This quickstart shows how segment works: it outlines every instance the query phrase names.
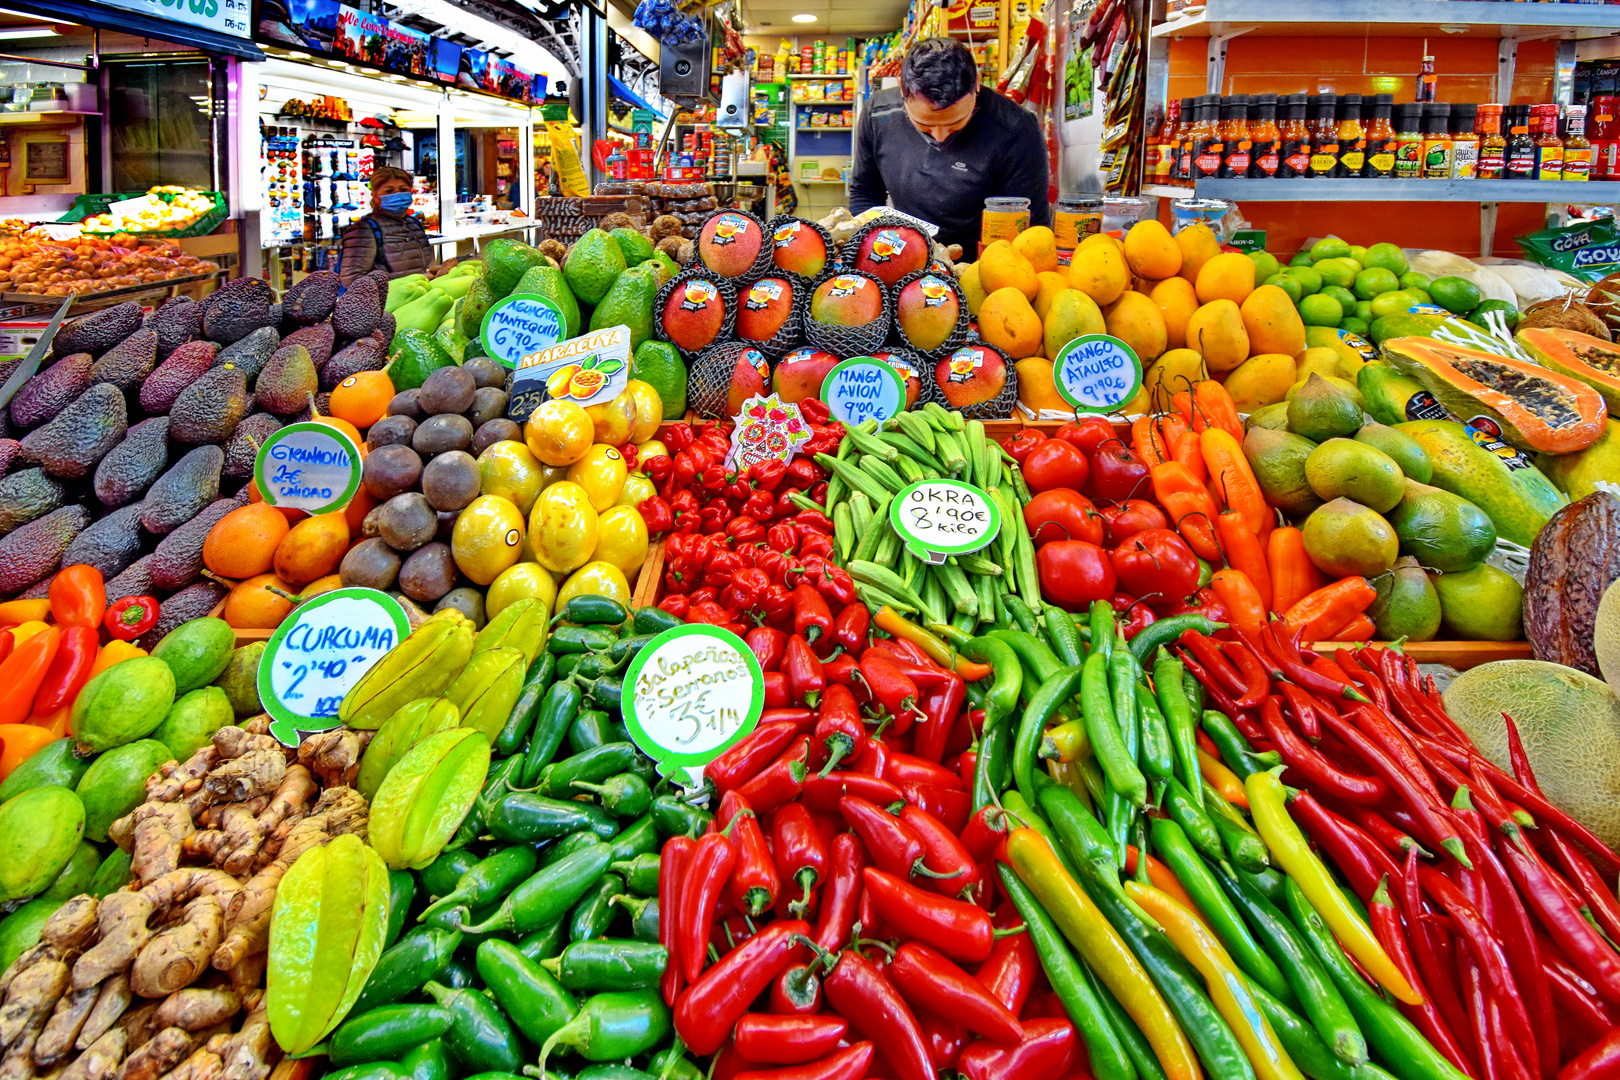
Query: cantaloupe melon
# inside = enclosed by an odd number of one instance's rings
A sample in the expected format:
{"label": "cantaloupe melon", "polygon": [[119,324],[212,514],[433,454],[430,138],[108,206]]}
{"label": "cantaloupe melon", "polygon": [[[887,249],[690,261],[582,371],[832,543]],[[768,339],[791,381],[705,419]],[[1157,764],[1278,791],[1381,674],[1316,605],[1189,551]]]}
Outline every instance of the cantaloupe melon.
{"label": "cantaloupe melon", "polygon": [[1620,842],[1620,696],[1609,685],[1575,669],[1543,661],[1511,660],[1485,664],[1459,675],[1444,692],[1444,703],[1450,715],[1486,756],[1503,769],[1511,771],[1503,712],[1510,712],[1520,732],[1530,763],[1546,796],[1612,846]]}
{"label": "cantaloupe melon", "polygon": [[1611,687],[1620,693],[1620,581],[1610,584],[1605,591],[1598,607],[1594,625],[1594,649],[1602,675]]}

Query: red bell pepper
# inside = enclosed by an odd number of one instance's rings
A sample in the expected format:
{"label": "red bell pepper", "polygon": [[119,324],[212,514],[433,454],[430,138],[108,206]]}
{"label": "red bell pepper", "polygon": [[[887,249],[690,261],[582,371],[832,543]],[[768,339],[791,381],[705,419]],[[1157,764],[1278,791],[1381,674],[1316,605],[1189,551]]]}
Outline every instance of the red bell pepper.
{"label": "red bell pepper", "polygon": [[637,508],[643,519],[650,534],[656,535],[669,531],[674,523],[673,510],[668,502],[657,495],[653,495],[639,503]]}
{"label": "red bell pepper", "polygon": [[759,812],[766,813],[797,797],[805,781],[810,743],[809,736],[800,736],[770,765],[735,790]]}
{"label": "red bell pepper", "polygon": [[816,555],[826,558],[832,557],[834,550],[833,538],[828,534],[809,532],[801,536],[799,547],[800,556]]}
{"label": "red bell pepper", "polygon": [[678,452],[683,451],[693,444],[694,434],[690,425],[684,422],[677,422],[666,429],[662,439],[668,447]]}
{"label": "red bell pepper", "polygon": [[829,846],[826,881],[822,889],[820,909],[813,940],[819,948],[828,951],[844,948],[852,943],[852,930],[857,918],[863,887],[862,872],[866,865],[866,854],[859,840],[852,833],[842,832],[835,836]]}
{"label": "red bell pepper", "polygon": [[22,724],[33,711],[36,694],[58,651],[62,637],[61,629],[53,625],[28,638],[0,663],[0,724]]}
{"label": "red bell pepper", "polygon": [[775,904],[781,887],[781,882],[756,814],[746,799],[737,791],[729,791],[722,797],[716,819],[721,828],[730,832],[736,858],[727,885],[726,897],[734,908],[751,916],[759,916]]}
{"label": "red bell pepper", "polygon": [[724,892],[726,882],[736,861],[736,849],[725,832],[712,832],[697,841],[681,885],[680,900],[675,909],[681,913],[678,931],[678,958],[688,983],[697,983],[704,967],[716,905]]}
{"label": "red bell pepper", "polygon": [[958,1070],[969,1080],[1062,1080],[1075,1062],[1077,1043],[1073,1024],[1063,1019],[1041,1018],[1024,1023],[1025,1038],[1015,1045],[985,1041],[974,1042],[964,1050],[958,1062]]}
{"label": "red bell pepper", "polygon": [[659,941],[668,951],[668,959],[661,982],[661,992],[666,1005],[674,1005],[685,983],[682,964],[676,956],[680,943],[680,928],[683,917],[680,906],[682,884],[696,846],[694,839],[682,835],[668,839],[660,852],[658,884],[659,912]]}
{"label": "red bell pepper", "polygon": [[659,602],[658,608],[685,621],[690,605],[690,598],[680,592],[671,592]]}
{"label": "red bell pepper", "polygon": [[159,616],[159,602],[151,596],[129,596],[116,601],[107,609],[103,623],[111,636],[115,639],[123,641],[133,641],[143,635],[155,625]]}
{"label": "red bell pepper", "polygon": [[831,635],[832,643],[846,654],[858,654],[866,648],[870,627],[870,611],[863,603],[851,603],[842,607],[833,621]]}
{"label": "red bell pepper", "polygon": [[675,1006],[674,1025],[679,1036],[695,1054],[713,1055],[727,1040],[735,1024],[787,966],[805,959],[803,939],[810,933],[808,924],[798,920],[777,920],[730,952],[688,989]]}
{"label": "red bell pepper", "polygon": [[61,643],[35,695],[33,711],[41,715],[46,715],[73,703],[80,690],[89,679],[99,651],[99,636],[97,628],[80,624],[71,624],[62,630]]}
{"label": "red bell pepper", "polygon": [[893,1068],[898,1080],[936,1080],[926,1043],[912,1011],[878,966],[855,950],[846,950],[823,982],[824,993],[829,1004],[867,1039],[883,1041],[885,1061]]}
{"label": "red bell pepper", "polygon": [[808,643],[827,642],[826,651],[830,651],[830,637],[833,625],[832,614],[825,599],[808,583],[802,582],[792,590],[794,606],[794,633],[803,636]]}
{"label": "red bell pepper", "polygon": [[770,1011],[777,1015],[817,1014],[822,1006],[821,982],[816,970],[820,962],[816,960],[809,964],[797,964],[789,966],[772,984],[770,995]]}
{"label": "red bell pepper", "polygon": [[739,1054],[749,1061],[757,1064],[786,1065],[806,1063],[825,1056],[837,1049],[848,1029],[847,1021],[832,1015],[776,1015],[761,1013],[748,1013],[738,1020],[733,1037]]}
{"label": "red bell pepper", "polygon": [[898,948],[890,967],[890,976],[906,1000],[915,1007],[928,1010],[996,1042],[1015,1043],[1022,1041],[1025,1035],[1017,1017],[981,983],[940,952],[912,940]]}
{"label": "red bell pepper", "polygon": [[869,866],[863,872],[865,888],[879,916],[892,925],[904,928],[909,938],[930,945],[957,961],[978,963],[988,958],[994,938],[990,915],[980,907],[917,888],[900,877]]}
{"label": "red bell pepper", "polygon": [[799,633],[793,633],[786,643],[782,670],[787,679],[789,693],[794,703],[815,705],[826,685],[820,659],[813,652],[807,639]]}
{"label": "red bell pepper", "polygon": [[795,883],[799,889],[799,896],[789,904],[788,911],[794,918],[803,918],[813,891],[826,874],[828,855],[826,845],[809,812],[801,802],[790,802],[780,807],[773,816],[772,824],[774,861],[781,881]]}

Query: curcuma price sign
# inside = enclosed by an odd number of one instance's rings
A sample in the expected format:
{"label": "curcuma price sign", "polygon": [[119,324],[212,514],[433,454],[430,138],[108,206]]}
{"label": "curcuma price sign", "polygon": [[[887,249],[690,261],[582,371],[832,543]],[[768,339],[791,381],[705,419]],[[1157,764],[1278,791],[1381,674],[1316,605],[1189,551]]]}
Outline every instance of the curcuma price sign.
{"label": "curcuma price sign", "polygon": [[634,744],[659,764],[659,771],[690,790],[702,787],[704,766],[753,731],[764,708],[763,674],[756,656],[736,634],[714,626],[691,624],[667,630],[643,647],[632,662],[624,680],[623,715]]}
{"label": "curcuma price sign", "polygon": [[890,521],[899,537],[917,557],[935,565],[944,563],[948,556],[965,554],[982,549],[995,539],[1001,527],[1001,512],[994,499],[977,487],[955,480],[937,479],[916,482],[901,489],[890,502]]}

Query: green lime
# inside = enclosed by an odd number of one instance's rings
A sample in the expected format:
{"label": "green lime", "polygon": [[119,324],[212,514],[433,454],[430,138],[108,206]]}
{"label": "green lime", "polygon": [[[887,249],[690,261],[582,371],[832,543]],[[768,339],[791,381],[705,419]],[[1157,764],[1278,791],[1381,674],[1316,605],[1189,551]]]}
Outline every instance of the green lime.
{"label": "green lime", "polygon": [[1303,266],[1291,266],[1283,272],[1288,276],[1295,278],[1300,284],[1301,289],[1304,294],[1308,295],[1318,292],[1324,283],[1323,278],[1314,268]]}
{"label": "green lime", "polygon": [[1413,288],[1422,289],[1427,289],[1431,280],[1428,275],[1413,271],[1408,271],[1400,274],[1400,284],[1402,288],[1409,289]]}
{"label": "green lime", "polygon": [[1515,305],[1501,300],[1490,299],[1484,301],[1469,314],[1469,320],[1483,326],[1487,325],[1485,317],[1488,312],[1500,312],[1505,320],[1507,328],[1510,332],[1515,329],[1521,319],[1522,315]]}
{"label": "green lime", "polygon": [[1428,291],[1435,302],[1453,313],[1464,314],[1479,306],[1483,299],[1481,292],[1473,283],[1464,278],[1453,276],[1435,278],[1428,287]]}
{"label": "green lime", "polygon": [[1343,308],[1338,300],[1326,294],[1319,293],[1304,297],[1299,306],[1299,313],[1302,320],[1306,325],[1315,326],[1338,327],[1344,316]]}
{"label": "green lime", "polygon": [[1370,300],[1378,295],[1399,289],[1399,279],[1392,270],[1381,267],[1372,267],[1362,271],[1356,276],[1353,288],[1357,296],[1364,300]]}
{"label": "green lime", "polygon": [[1369,324],[1364,320],[1351,316],[1345,316],[1338,325],[1341,330],[1361,335],[1367,334],[1369,330]]}
{"label": "green lime", "polygon": [[1301,280],[1296,276],[1285,273],[1276,273],[1267,277],[1263,283],[1277,286],[1283,289],[1293,303],[1297,306],[1303,294]]}
{"label": "green lime", "polygon": [[1313,261],[1307,252],[1302,251],[1291,258],[1288,265],[1291,267],[1300,266],[1310,266]]}
{"label": "green lime", "polygon": [[1338,301],[1346,314],[1351,313],[1357,301],[1357,296],[1348,289],[1335,285],[1325,285],[1321,291],[1322,295],[1331,296]]}
{"label": "green lime", "polygon": [[1280,264],[1276,257],[1264,251],[1249,251],[1249,257],[1255,264],[1255,279],[1262,282],[1280,271]]}
{"label": "green lime", "polygon": [[1358,300],[1355,306],[1353,313],[1354,317],[1370,324],[1373,318],[1371,302],[1364,300]]}
{"label": "green lime", "polygon": [[1416,291],[1407,289],[1382,293],[1370,300],[1370,312],[1374,319],[1407,312],[1412,305],[1418,302]]}
{"label": "green lime", "polygon": [[1324,285],[1347,287],[1353,283],[1357,273],[1348,259],[1335,257],[1318,260],[1313,268],[1321,275]]}
{"label": "green lime", "polygon": [[1407,288],[1402,290],[1410,293],[1414,298],[1414,303],[1425,304],[1430,304],[1434,303],[1431,293],[1427,289],[1421,288]]}
{"label": "green lime", "polygon": [[1361,245],[1351,244],[1349,257],[1365,266],[1366,264],[1367,247]]}
{"label": "green lime", "polygon": [[1350,256],[1351,251],[1349,243],[1339,237],[1330,235],[1319,240],[1310,247],[1309,252],[1310,257],[1314,262],[1329,258],[1337,258]]}
{"label": "green lime", "polygon": [[1397,275],[1406,274],[1409,269],[1409,263],[1402,249],[1397,245],[1388,242],[1375,244],[1368,248],[1362,261],[1368,268],[1377,267],[1386,269]]}

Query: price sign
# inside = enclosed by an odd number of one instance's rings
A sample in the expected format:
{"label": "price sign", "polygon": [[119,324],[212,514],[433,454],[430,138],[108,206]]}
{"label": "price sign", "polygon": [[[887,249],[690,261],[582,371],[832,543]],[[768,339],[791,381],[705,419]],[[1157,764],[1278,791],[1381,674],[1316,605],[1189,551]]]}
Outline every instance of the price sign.
{"label": "price sign", "polygon": [[267,505],[299,508],[313,514],[332,512],[344,508],[358,489],[361,477],[361,453],[350,438],[337,428],[313,422],[302,422],[288,425],[271,434],[260,447],[255,460],[254,479]]}
{"label": "price sign", "polygon": [[900,538],[917,557],[936,565],[944,563],[948,556],[965,554],[982,549],[995,539],[1002,525],[1000,509],[994,499],[981,489],[959,481],[941,479],[920,481],[902,488],[890,503],[890,521]]}
{"label": "price sign", "polygon": [[489,308],[481,324],[479,337],[485,352],[509,368],[516,368],[523,357],[549,348],[562,340],[566,332],[565,313],[552,301],[538,294],[520,293],[504,298]]}
{"label": "price sign", "polygon": [[324,731],[338,726],[337,713],[345,695],[375,663],[409,634],[410,627],[402,606],[384,592],[363,588],[342,588],[319,596],[298,607],[278,628],[261,655],[257,676],[258,694],[272,721],[269,732],[285,745],[297,746],[300,732]]}
{"label": "price sign", "polygon": [[886,420],[903,409],[905,401],[905,387],[897,371],[891,366],[871,357],[860,356],[845,360],[830,371],[823,384],[822,397],[834,419],[849,425],[858,424],[868,419]]}
{"label": "price sign", "polygon": [[757,658],[741,639],[729,631],[711,625],[691,624],[666,630],[638,652],[627,671],[622,707],[625,721],[635,745],[659,764],[659,771],[687,788],[701,788],[704,766],[753,731],[762,712],[764,700],[763,674]]}
{"label": "price sign", "polygon": [[628,383],[631,354],[631,334],[628,326],[618,325],[597,330],[524,355],[518,361],[511,388],[508,409],[508,417],[518,423],[526,422],[537,406],[549,399],[567,400],[585,406],[609,400],[621,394]]}
{"label": "price sign", "polygon": [[1134,397],[1141,384],[1142,372],[1141,362],[1130,345],[1118,338],[1103,333],[1077,337],[1062,348],[1054,365],[1054,379],[1058,393],[1079,412],[1106,413],[1122,406]]}

